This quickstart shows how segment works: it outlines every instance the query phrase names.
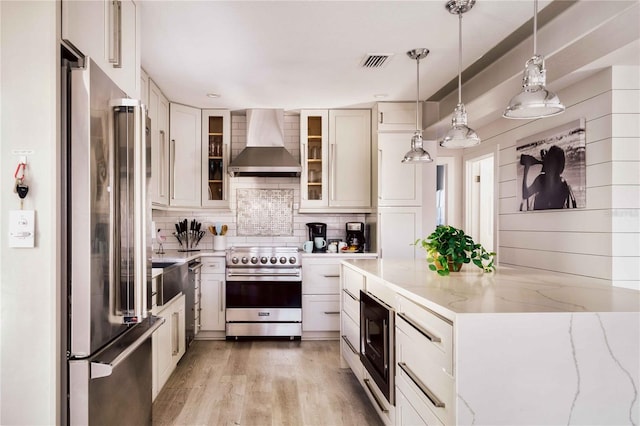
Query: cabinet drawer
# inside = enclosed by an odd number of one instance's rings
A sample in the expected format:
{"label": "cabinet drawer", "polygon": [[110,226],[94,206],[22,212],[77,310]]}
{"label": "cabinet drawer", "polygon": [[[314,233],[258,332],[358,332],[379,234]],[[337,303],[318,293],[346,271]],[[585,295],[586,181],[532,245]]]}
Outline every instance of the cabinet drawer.
{"label": "cabinet drawer", "polygon": [[341,340],[342,356],[347,362],[354,373],[359,379],[362,379],[362,371],[363,367],[359,357],[359,346],[360,332],[358,324],[353,321],[350,317],[341,314]]}
{"label": "cabinet drawer", "polygon": [[[443,426],[443,423],[427,408],[422,406],[419,400],[413,395],[411,390],[406,387],[402,378],[399,378],[399,386],[396,386],[396,426]],[[422,409],[419,411],[412,403],[419,402],[418,407]],[[407,392],[409,396],[405,396],[404,392]]]}
{"label": "cabinet drawer", "polygon": [[341,294],[342,300],[342,309],[343,313],[349,316],[356,324],[360,324],[360,307],[359,292],[354,294],[345,288]]}
{"label": "cabinet drawer", "polygon": [[316,261],[310,262],[303,262],[302,273],[302,286],[303,294],[338,294],[340,291],[339,276],[340,278],[340,260],[336,259]]}
{"label": "cabinet drawer", "polygon": [[359,298],[359,292],[364,289],[364,285],[365,279],[364,275],[346,266],[342,266],[342,274],[341,281],[343,290],[346,290],[357,298]]}
{"label": "cabinet drawer", "polygon": [[225,274],[225,260],[224,256],[219,258],[201,258],[202,265],[201,272],[202,274],[221,273]]}
{"label": "cabinet drawer", "polygon": [[397,315],[396,326],[402,330],[411,337],[421,341],[425,346],[425,350],[429,350],[433,357],[441,355],[442,365],[446,369],[449,374],[453,375],[453,325],[449,321],[405,298],[398,295],[396,299],[396,309]]}
{"label": "cabinet drawer", "polygon": [[410,401],[419,413],[432,412],[445,424],[454,424],[454,410],[454,378],[445,371],[451,371],[443,363],[442,356],[434,356],[434,350],[433,345],[424,345],[426,338],[405,334],[401,328],[396,327],[396,384]]}
{"label": "cabinet drawer", "polygon": [[302,305],[303,321],[302,323],[303,331],[336,331],[340,330],[340,304],[339,295],[302,295]]}

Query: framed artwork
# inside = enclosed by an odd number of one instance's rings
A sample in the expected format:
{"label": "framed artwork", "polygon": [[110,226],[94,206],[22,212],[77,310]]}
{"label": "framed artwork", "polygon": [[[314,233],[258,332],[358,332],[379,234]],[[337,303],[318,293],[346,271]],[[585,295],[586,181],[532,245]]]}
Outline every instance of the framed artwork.
{"label": "framed artwork", "polygon": [[525,138],[518,140],[516,144],[517,164],[517,198],[520,211],[558,209],[584,208],[586,204],[586,138],[585,119],[581,118],[571,122]]}

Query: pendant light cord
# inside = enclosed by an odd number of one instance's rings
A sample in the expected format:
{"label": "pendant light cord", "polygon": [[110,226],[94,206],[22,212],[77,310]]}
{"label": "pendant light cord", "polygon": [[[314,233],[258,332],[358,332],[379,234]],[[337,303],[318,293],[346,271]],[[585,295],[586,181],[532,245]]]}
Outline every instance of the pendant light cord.
{"label": "pendant light cord", "polygon": [[420,59],[418,58],[416,59],[417,63],[417,74],[416,95],[416,131],[420,131],[419,126],[419,74],[419,65]]}
{"label": "pendant light cord", "polygon": [[533,43],[533,51],[534,57],[537,53],[537,6],[538,0],[534,0],[534,22]]}
{"label": "pendant light cord", "polygon": [[462,12],[460,11],[458,12],[459,20],[459,46],[458,77],[458,104],[462,104],[461,95],[461,89],[462,55]]}

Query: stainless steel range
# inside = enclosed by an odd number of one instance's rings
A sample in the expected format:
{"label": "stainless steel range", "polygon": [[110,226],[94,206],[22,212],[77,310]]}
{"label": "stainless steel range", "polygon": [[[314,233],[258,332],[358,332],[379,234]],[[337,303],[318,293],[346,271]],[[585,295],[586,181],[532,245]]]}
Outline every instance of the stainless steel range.
{"label": "stainless steel range", "polygon": [[226,338],[251,337],[279,337],[300,338],[302,333],[302,285],[301,260],[297,247],[234,247],[228,250],[226,257]]}

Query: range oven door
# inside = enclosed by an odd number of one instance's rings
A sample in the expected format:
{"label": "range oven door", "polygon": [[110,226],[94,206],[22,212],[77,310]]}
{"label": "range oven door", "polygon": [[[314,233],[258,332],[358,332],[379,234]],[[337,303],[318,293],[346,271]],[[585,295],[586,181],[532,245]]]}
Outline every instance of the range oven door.
{"label": "range oven door", "polygon": [[360,356],[361,361],[380,390],[390,403],[394,405],[393,385],[393,367],[394,363],[393,350],[394,311],[384,303],[376,299],[364,291],[360,291],[360,325],[361,329]]}
{"label": "range oven door", "polygon": [[231,271],[227,269],[226,292],[226,331],[227,337],[242,336],[282,336],[297,337],[302,335],[302,285],[299,272],[273,271],[259,275],[237,271]]}

